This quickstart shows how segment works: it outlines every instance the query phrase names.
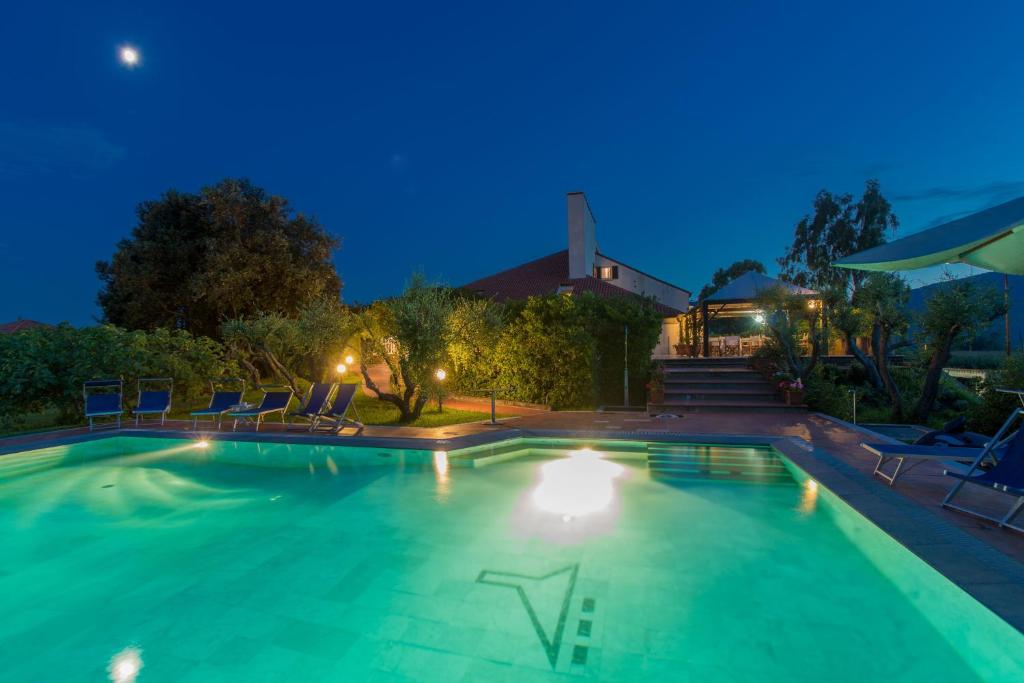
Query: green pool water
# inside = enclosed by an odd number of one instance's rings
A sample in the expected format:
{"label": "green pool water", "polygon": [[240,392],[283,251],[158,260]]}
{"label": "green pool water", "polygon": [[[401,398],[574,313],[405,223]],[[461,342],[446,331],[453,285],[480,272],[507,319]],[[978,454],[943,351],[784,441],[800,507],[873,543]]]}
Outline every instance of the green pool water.
{"label": "green pool water", "polygon": [[[205,450],[185,441],[118,437],[0,457],[0,681],[275,681],[356,680],[519,681],[567,679],[705,681],[1007,681],[1024,675],[1024,637],[767,449],[541,441],[447,453],[212,441]],[[668,468],[651,470],[649,459],[667,453]]]}

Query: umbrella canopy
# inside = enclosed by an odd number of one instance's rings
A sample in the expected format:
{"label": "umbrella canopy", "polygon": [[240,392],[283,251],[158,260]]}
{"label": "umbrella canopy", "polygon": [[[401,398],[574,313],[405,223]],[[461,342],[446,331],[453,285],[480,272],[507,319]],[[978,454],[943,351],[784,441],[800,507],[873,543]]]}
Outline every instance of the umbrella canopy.
{"label": "umbrella canopy", "polygon": [[852,255],[835,262],[836,267],[875,271],[909,270],[946,263],[965,263],[1001,273],[1024,274],[1024,196],[988,209]]}

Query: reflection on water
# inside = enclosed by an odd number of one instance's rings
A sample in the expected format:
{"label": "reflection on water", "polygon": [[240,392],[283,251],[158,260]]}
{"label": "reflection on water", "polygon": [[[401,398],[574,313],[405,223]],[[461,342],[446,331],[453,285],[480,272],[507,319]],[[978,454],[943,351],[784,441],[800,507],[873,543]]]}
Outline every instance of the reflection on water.
{"label": "reflection on water", "polygon": [[449,472],[450,465],[446,451],[435,451],[433,454],[433,468],[435,473],[436,485],[436,497],[439,502],[445,502],[449,498],[451,486]]}
{"label": "reflection on water", "polygon": [[134,647],[127,647],[116,654],[112,657],[108,665],[107,670],[110,680],[115,683],[134,683],[143,666],[143,661],[141,657],[141,650]]}
{"label": "reflection on water", "polygon": [[818,494],[818,483],[812,479],[807,479],[802,487],[801,498],[798,508],[801,513],[808,514],[813,513],[816,509]]}
{"label": "reflection on water", "polygon": [[614,495],[612,482],[625,471],[620,465],[602,459],[599,454],[588,448],[570,452],[569,457],[549,462],[541,467],[542,480],[533,493],[533,501],[540,510],[562,515],[564,521],[608,508]]}

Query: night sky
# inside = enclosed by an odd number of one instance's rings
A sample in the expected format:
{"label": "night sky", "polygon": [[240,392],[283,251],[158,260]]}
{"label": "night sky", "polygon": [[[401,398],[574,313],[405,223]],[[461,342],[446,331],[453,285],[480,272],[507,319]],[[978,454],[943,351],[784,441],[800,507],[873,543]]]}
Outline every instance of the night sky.
{"label": "night sky", "polygon": [[[782,252],[818,189],[859,193],[866,178],[879,177],[907,233],[1024,194],[1024,54],[1020,37],[1024,8],[1020,3],[787,3],[610,3],[581,2],[503,3],[368,3],[307,6],[303,3],[123,3],[7,3],[0,30],[0,322],[20,317],[87,324],[97,316],[95,266],[134,225],[134,205],[171,187],[190,192],[227,176],[242,176],[282,196],[344,239],[336,259],[349,303],[394,294],[415,268],[453,285],[565,248],[565,191],[585,190],[598,220],[601,251],[696,292],[716,268],[747,257],[771,261]],[[138,47],[142,63],[130,70],[116,59],[125,42]],[[912,273],[912,283],[936,277]]]}

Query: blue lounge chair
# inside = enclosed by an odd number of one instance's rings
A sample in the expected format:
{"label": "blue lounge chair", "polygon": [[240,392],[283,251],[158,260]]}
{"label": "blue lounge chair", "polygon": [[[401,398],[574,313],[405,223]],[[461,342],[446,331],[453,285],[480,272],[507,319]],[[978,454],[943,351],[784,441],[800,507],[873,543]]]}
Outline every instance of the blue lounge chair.
{"label": "blue lounge chair", "polygon": [[[978,457],[967,472],[959,472],[946,469],[945,474],[960,480],[948,493],[942,504],[945,508],[968,514],[994,522],[1002,526],[1024,534],[1024,527],[1012,524],[1024,509],[1024,429],[1018,429],[1014,432],[1013,427],[1017,420],[1024,415],[1024,408],[1017,408],[1004,423],[993,439]],[[994,517],[979,511],[952,504],[953,500],[965,484],[974,484],[1016,497],[1016,501],[1003,517]],[[997,464],[989,470],[979,470],[983,458],[998,446],[1004,446],[1003,453]]]}
{"label": "blue lounge chair", "polygon": [[338,386],[336,383],[315,383],[310,386],[300,407],[287,415],[291,418],[299,418],[307,421],[311,429],[316,420],[327,407],[331,398]]}
{"label": "blue lounge chair", "polygon": [[[313,430],[329,431],[337,434],[346,427],[354,427],[357,433],[361,432],[365,426],[360,422],[354,403],[355,394],[360,385],[356,384],[341,384],[330,408],[316,419],[311,428]],[[347,417],[347,413],[351,409],[356,416],[355,420]]]}
{"label": "blue lounge chair", "polygon": [[84,381],[83,386],[84,412],[88,422],[90,431],[94,430],[94,420],[103,417],[116,417],[116,425],[119,429],[121,425],[121,418],[124,412],[122,404],[123,386],[123,379],[101,379]]}
{"label": "blue lounge chair", "polygon": [[[170,412],[173,388],[173,378],[139,378],[138,383],[138,398],[136,406],[132,412],[135,417],[136,426],[138,426],[143,415],[160,415],[160,425],[165,423],[166,416]],[[165,385],[167,389],[143,389],[144,384],[151,385]]]}
{"label": "blue lounge chair", "polygon": [[[245,387],[245,381],[240,378],[218,378],[211,381],[212,396],[208,407],[190,412],[193,419],[193,431],[197,426],[197,422],[200,417],[210,417],[216,421],[218,431],[225,413],[242,403]],[[239,388],[226,389],[226,385],[234,385]],[[216,389],[219,384],[222,388],[220,390]]]}
{"label": "blue lounge chair", "polygon": [[254,422],[256,431],[266,416],[280,412],[283,424],[285,420],[285,414],[293,396],[291,388],[282,388],[278,387],[271,391],[264,390],[264,396],[259,406],[251,408],[232,409],[227,414],[234,418],[233,431],[236,430],[240,419]]}

